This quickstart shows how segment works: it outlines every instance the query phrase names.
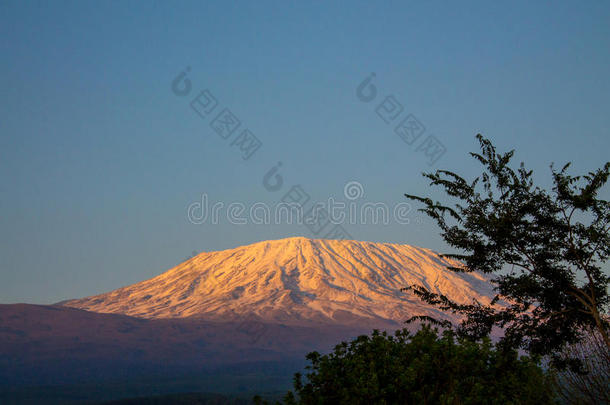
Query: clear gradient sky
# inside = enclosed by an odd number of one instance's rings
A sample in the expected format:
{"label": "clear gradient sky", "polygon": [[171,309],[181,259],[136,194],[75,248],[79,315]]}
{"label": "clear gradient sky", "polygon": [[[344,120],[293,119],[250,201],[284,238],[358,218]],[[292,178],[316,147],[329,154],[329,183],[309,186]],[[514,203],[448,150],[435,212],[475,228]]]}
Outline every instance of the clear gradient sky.
{"label": "clear gradient sky", "polygon": [[[529,164],[542,184],[549,185],[549,164],[572,161],[575,173],[593,170],[610,158],[610,2],[323,2],[161,2],[1,1],[0,8],[0,303],[47,303],[99,293],[157,275],[195,252],[220,250],[258,241],[298,235],[313,237],[304,225],[276,225],[190,224],[186,208],[206,193],[211,201],[275,204],[292,184],[300,184],[314,200],[343,199],[343,185],[352,180],[363,185],[365,202],[403,203],[403,193],[432,193],[420,173],[442,167],[475,176],[477,167],[466,154],[477,149],[476,132],[491,138],[501,150],[517,149],[516,158]],[[222,108],[229,108],[264,144],[248,161],[209,126],[211,118],[201,119],[188,105],[192,95],[180,98],[171,91],[172,80],[189,65],[193,93],[208,88]],[[423,154],[401,140],[375,113],[376,104],[390,94],[404,106],[404,114],[413,113],[448,151],[431,167]],[[443,250],[436,226],[415,213],[411,224],[345,225],[346,230],[358,240],[406,243]],[[272,193],[262,186],[263,176],[280,160],[285,189]],[[356,86],[373,71],[378,99],[366,104],[356,97]]]}

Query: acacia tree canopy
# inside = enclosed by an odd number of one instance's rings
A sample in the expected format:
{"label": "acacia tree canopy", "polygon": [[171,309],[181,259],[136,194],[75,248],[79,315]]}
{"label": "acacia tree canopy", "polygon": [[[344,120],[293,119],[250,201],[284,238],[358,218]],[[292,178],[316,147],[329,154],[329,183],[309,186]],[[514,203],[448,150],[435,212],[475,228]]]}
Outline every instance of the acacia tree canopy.
{"label": "acacia tree canopy", "polygon": [[[440,226],[442,238],[460,253],[443,255],[462,261],[464,267],[449,267],[452,271],[465,272],[475,271],[490,274],[498,294],[489,306],[476,302],[468,305],[461,305],[416,285],[405,287],[426,302],[445,310],[464,315],[464,319],[457,329],[460,334],[475,339],[488,336],[494,326],[503,327],[505,332],[500,344],[512,348],[523,348],[536,355],[554,355],[565,345],[579,342],[586,327],[594,327],[599,331],[605,344],[609,346],[607,314],[610,301],[607,288],[610,277],[601,269],[610,254],[610,203],[597,196],[609,178],[610,161],[596,171],[580,176],[568,175],[569,162],[560,171],[551,167],[553,186],[551,192],[534,185],[531,170],[527,170],[523,163],[515,170],[510,165],[514,150],[500,155],[491,142],[479,134],[481,153],[470,153],[483,167],[482,174],[470,182],[452,171],[442,170],[423,174],[435,186],[440,186],[453,201],[452,205],[445,205],[426,197],[404,194],[408,198],[424,204],[422,210]],[[555,357],[556,364],[566,366],[565,360]]]}

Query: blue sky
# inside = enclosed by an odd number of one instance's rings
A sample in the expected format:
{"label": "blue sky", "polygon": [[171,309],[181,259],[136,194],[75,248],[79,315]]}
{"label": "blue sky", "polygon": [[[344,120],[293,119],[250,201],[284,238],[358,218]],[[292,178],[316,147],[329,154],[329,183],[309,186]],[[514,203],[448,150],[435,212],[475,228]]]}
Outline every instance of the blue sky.
{"label": "blue sky", "polygon": [[[0,302],[46,303],[102,292],[157,275],[196,251],[214,251],[263,240],[298,235],[314,237],[304,225],[276,225],[192,224],[187,217],[187,207],[206,193],[210,201],[275,204],[294,185],[301,185],[313,201],[344,200],[344,184],[357,180],[365,192],[359,202],[383,202],[391,206],[403,202],[403,193],[439,195],[421,178],[421,172],[443,167],[474,176],[478,167],[466,155],[478,148],[474,136],[482,132],[502,150],[515,148],[517,161],[526,161],[542,184],[549,185],[549,163],[572,161],[576,174],[597,168],[608,160],[610,116],[610,4],[606,2],[466,2],[176,2],[0,2],[0,188]],[[421,140],[432,134],[447,150],[432,167],[417,146],[404,143],[376,113],[376,106],[390,94],[404,107],[401,117],[411,113],[427,128]],[[411,224],[344,225],[354,239],[406,243],[444,250],[435,225],[413,212]],[[238,131],[248,128],[263,144],[247,161],[236,146],[221,137],[209,126],[216,113],[227,107],[242,122]],[[204,120],[188,104],[204,88],[218,100],[218,109]],[[377,99],[367,104],[356,97],[356,87],[373,71]],[[280,161],[284,188],[273,193],[262,186],[263,176]],[[182,98],[171,91],[172,80],[188,66],[192,92]]]}

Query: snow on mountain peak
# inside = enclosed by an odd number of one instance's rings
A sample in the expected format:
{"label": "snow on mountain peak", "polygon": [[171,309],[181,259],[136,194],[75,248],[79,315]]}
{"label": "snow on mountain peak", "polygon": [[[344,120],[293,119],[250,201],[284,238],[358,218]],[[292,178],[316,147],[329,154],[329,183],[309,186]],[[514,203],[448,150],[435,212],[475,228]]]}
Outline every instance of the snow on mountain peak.
{"label": "snow on mountain peak", "polygon": [[325,322],[352,324],[365,320],[395,322],[401,322],[414,315],[428,315],[456,321],[452,317],[424,304],[411,293],[400,290],[415,283],[462,303],[470,303],[475,299],[482,303],[488,303],[493,295],[493,289],[482,275],[471,273],[457,273],[447,270],[446,266],[458,266],[458,262],[440,257],[431,250],[408,245],[341,240],[328,240],[293,237],[279,240],[264,241],[223,251],[202,253],[153,278],[100,295],[66,301],[62,305],[104,313],[116,313],[145,318],[172,318],[195,317],[216,320],[232,320],[246,317],[290,324]]}

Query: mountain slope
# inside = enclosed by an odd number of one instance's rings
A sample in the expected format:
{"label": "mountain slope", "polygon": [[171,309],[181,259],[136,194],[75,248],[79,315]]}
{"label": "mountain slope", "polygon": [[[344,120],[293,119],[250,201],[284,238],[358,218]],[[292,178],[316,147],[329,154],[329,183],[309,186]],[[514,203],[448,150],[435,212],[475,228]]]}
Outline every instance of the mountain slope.
{"label": "mountain slope", "polygon": [[291,385],[291,375],[305,365],[305,354],[313,350],[327,352],[339,342],[371,331],[366,328],[339,325],[311,326],[286,325],[254,321],[220,322],[189,318],[159,319],[144,319],[115,314],[105,314],[58,306],[21,304],[0,305],[0,404],[91,403],[95,400],[178,392],[211,392],[236,393],[244,389],[256,393],[268,390],[287,390]]}
{"label": "mountain slope", "polygon": [[266,241],[223,251],[203,253],[153,278],[100,295],[61,302],[62,305],[96,312],[121,314],[150,319],[195,317],[220,320],[230,320],[251,317],[266,321],[301,324],[309,322],[331,322],[337,324],[354,324],[369,320],[373,322],[400,322],[414,315],[429,315],[452,320],[451,316],[423,304],[413,295],[399,289],[412,284],[422,285],[434,292],[441,293],[461,303],[471,303],[473,299],[487,304],[494,292],[483,276],[476,274],[457,274],[446,269],[447,265],[459,265],[457,261],[441,258],[431,250],[407,245],[338,240],[316,240],[297,237],[271,241]]}

